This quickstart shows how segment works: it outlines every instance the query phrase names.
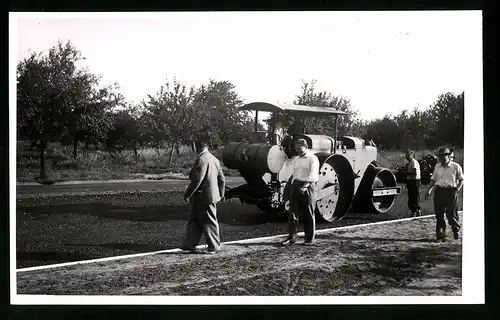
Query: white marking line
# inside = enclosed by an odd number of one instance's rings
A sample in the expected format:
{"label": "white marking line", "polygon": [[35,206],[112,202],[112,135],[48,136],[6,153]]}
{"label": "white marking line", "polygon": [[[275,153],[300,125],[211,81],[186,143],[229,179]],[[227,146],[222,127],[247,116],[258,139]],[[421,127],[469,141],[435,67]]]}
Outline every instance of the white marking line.
{"label": "white marking line", "polygon": [[[176,248],[174,249],[170,249],[158,251],[143,253],[109,257],[96,259],[77,261],[65,263],[31,267],[19,269],[16,269],[16,272],[38,271],[39,270],[56,268],[81,264],[96,263],[117,260],[122,259],[133,258],[164,253],[182,252],[183,250]],[[407,218],[390,220],[348,226],[317,230],[316,234],[326,233],[333,231],[337,231],[362,227],[392,223],[408,221],[419,219],[434,217],[434,215],[426,215],[424,216]],[[286,233],[282,235],[278,235],[256,238],[232,241],[221,243],[224,245],[239,243],[250,243],[264,240],[268,240],[286,237]],[[200,249],[207,247],[206,245],[199,245],[195,248]],[[299,232],[297,236],[303,236],[305,232]],[[459,211],[461,214],[463,211]]]}

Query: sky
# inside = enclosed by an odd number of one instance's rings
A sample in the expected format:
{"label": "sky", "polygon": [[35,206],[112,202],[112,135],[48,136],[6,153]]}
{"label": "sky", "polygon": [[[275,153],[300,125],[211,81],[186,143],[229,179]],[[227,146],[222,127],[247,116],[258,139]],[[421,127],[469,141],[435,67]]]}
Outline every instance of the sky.
{"label": "sky", "polygon": [[210,79],[231,81],[245,102],[260,101],[292,103],[300,90],[302,80],[310,81],[315,79],[317,89],[348,98],[355,109],[359,110],[361,118],[368,120],[388,114],[398,114],[402,109],[425,108],[434,102],[441,93],[450,92],[459,93],[464,90],[468,67],[474,58],[469,45],[478,41],[481,12],[426,11],[428,12],[240,12],[129,14],[125,16],[111,13],[66,14],[40,13],[18,18],[17,61],[29,56],[30,51],[46,52],[60,40],[70,40],[86,59],[85,64],[91,71],[103,76],[103,83],[118,83],[124,96],[132,102],[139,102],[149,94],[154,94],[166,80],[176,78],[189,87],[207,83]]}

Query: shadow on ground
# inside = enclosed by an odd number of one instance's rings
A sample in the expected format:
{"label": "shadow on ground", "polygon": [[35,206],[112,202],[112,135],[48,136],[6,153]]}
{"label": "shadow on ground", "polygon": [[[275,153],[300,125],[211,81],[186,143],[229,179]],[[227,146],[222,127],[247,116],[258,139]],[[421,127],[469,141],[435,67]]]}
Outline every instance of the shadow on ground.
{"label": "shadow on ground", "polygon": [[[157,222],[177,220],[178,221],[187,221],[191,210],[191,204],[175,205],[129,206],[122,206],[98,202],[96,203],[58,204],[44,205],[25,207],[19,207],[18,211],[40,215],[75,214],[95,216],[101,218],[130,221],[135,222]],[[218,219],[221,224],[238,225],[258,225],[268,223],[283,222],[287,218],[264,213],[256,207],[249,205],[242,205],[235,203],[222,203],[217,205],[217,211]]]}
{"label": "shadow on ground", "polygon": [[149,244],[125,243],[104,243],[100,244],[82,243],[66,243],[65,245],[83,246],[90,247],[97,247],[114,250],[122,250],[138,252],[143,252],[156,251],[165,250],[164,246]]}
{"label": "shadow on ground", "polygon": [[85,254],[70,252],[30,252],[16,251],[16,257],[18,261],[51,261],[57,263],[62,262],[85,260],[92,258],[93,257]]}

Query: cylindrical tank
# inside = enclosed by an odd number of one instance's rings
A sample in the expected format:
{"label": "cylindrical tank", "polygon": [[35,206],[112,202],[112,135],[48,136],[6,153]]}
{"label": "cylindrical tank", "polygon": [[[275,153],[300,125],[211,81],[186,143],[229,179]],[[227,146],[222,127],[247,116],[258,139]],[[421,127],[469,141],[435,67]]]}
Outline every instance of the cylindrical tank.
{"label": "cylindrical tank", "polygon": [[227,168],[246,171],[277,173],[281,170],[286,159],[286,156],[282,147],[277,145],[241,143],[231,142],[223,149],[223,162]]}

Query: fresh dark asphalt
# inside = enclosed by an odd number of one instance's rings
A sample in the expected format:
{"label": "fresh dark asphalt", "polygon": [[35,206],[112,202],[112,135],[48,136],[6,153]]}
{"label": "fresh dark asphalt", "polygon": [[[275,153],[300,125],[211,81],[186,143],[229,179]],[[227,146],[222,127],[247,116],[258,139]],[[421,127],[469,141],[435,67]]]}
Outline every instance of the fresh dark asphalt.
{"label": "fresh dark asphalt", "polygon": [[[124,181],[101,182],[75,183],[65,183],[50,185],[33,184],[17,185],[17,194],[23,196],[36,196],[41,194],[54,195],[63,193],[74,194],[92,192],[121,191],[151,191],[184,188],[188,185],[188,180],[140,180],[136,181],[132,180],[128,180]],[[244,179],[240,177],[227,177],[226,179],[229,186],[234,185],[238,185],[244,183]]]}
{"label": "fresh dark asphalt", "polygon": [[[16,225],[16,240],[17,268],[51,264],[154,251],[179,247],[185,235],[187,221],[190,209],[190,205],[182,200],[182,192],[188,181],[178,180],[161,180],[159,181],[139,181],[54,185],[50,186],[32,185],[17,187]],[[263,212],[253,205],[242,205],[235,199],[218,204],[218,214],[222,242],[282,234],[286,234],[286,220]],[[409,217],[406,205],[407,198],[404,194],[399,197],[392,209],[387,214],[370,214],[348,213],[343,220],[332,223],[317,223],[317,229],[328,228]],[[241,183],[241,178],[228,178],[228,186],[235,186]],[[430,212],[431,205],[429,201],[423,204],[424,212]]]}

